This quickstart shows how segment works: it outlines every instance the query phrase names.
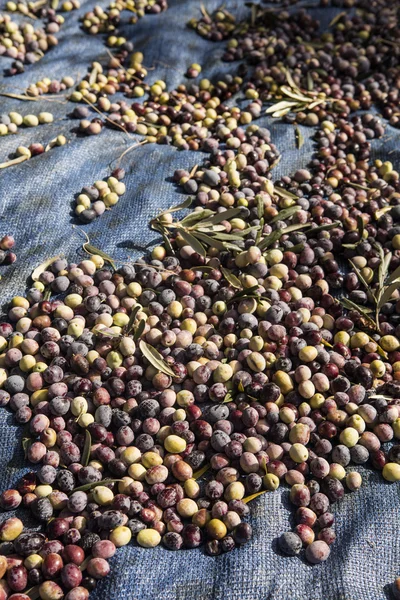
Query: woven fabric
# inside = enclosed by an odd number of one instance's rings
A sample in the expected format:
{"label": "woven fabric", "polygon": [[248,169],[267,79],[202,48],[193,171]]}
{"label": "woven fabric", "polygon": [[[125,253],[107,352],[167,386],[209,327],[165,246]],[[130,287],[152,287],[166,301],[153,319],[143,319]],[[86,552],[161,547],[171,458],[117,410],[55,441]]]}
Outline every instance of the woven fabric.
{"label": "woven fabric", "polygon": [[[400,572],[399,485],[385,483],[377,473],[361,469],[365,483],[358,493],[348,495],[335,507],[337,539],[328,562],[312,567],[302,559],[282,557],[276,549],[276,537],[294,524],[286,488],[253,501],[250,521],[254,529],[254,537],[248,545],[229,554],[213,558],[206,556],[202,550],[171,552],[159,547],[150,551],[131,545],[119,550],[111,562],[112,574],[99,584],[92,600],[212,600],[383,600],[389,597],[388,586]],[[180,152],[173,148],[153,145],[140,147],[127,154],[121,165],[128,171],[125,180],[127,191],[116,206],[91,224],[74,229],[72,202],[83,186],[107,176],[110,164],[134,141],[121,132],[106,129],[97,137],[81,137],[72,131],[77,122],[65,117],[71,105],[46,101],[22,102],[0,97],[0,114],[16,110],[24,114],[52,111],[55,123],[20,132],[0,140],[0,161],[4,161],[20,144],[29,145],[32,141],[46,143],[61,133],[70,140],[67,145],[0,172],[0,236],[10,232],[16,236],[18,261],[13,266],[1,269],[0,291],[2,304],[24,291],[31,271],[44,260],[62,252],[71,260],[82,255],[80,229],[88,233],[92,243],[119,260],[139,257],[158,238],[145,224],[161,209],[182,202],[182,196],[170,178],[176,168],[190,168],[204,159],[202,153]],[[196,62],[203,66],[203,75],[210,78],[233,70],[236,66],[220,63],[224,43],[215,44],[202,39],[186,27],[186,21],[199,14],[199,0],[171,0],[168,11],[156,16],[146,16],[135,25],[123,25],[120,32],[144,53],[146,66],[152,68],[148,80],[165,79],[169,88],[179,85],[189,64]],[[93,7],[94,0],[83,1],[81,9],[68,14],[58,37],[60,43],[38,63],[27,68],[27,73],[0,81],[0,90],[21,93],[28,85],[44,77],[83,76],[93,60],[105,60],[107,56],[101,36],[91,37],[80,31],[78,18]],[[12,415],[6,410],[0,410],[0,445],[1,491],[11,487],[27,468],[21,448],[22,428],[15,425]],[[301,128],[306,141],[300,152],[296,149],[294,127],[265,118],[259,123],[271,129],[274,141],[284,154],[275,176],[307,166],[313,147],[309,129]],[[399,133],[388,126],[385,139],[373,143],[373,159],[384,155],[397,165]],[[313,13],[326,24],[339,10],[314,9]],[[232,13],[245,10],[243,1],[225,3]],[[207,0],[203,3],[210,12],[218,6],[220,0]],[[0,67],[8,67],[8,59],[1,58]]]}

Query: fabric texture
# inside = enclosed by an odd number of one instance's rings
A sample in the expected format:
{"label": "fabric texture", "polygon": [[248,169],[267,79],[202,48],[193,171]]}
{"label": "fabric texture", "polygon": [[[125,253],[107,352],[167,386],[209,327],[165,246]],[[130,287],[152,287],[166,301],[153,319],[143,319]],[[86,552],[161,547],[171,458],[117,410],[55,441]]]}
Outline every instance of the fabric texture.
{"label": "fabric texture", "polygon": [[[400,572],[400,552],[399,485],[385,483],[378,473],[359,468],[365,481],[359,493],[346,495],[343,501],[333,507],[336,518],[337,542],[333,545],[330,559],[324,564],[311,566],[303,559],[282,557],[276,549],[276,537],[291,527],[293,516],[285,487],[274,493],[265,494],[251,503],[251,521],[255,536],[247,546],[216,558],[206,556],[202,549],[172,552],[160,547],[150,550],[131,545],[119,550],[111,562],[111,575],[97,585],[93,600],[303,600],[383,600],[390,598],[389,585]],[[138,259],[158,238],[146,225],[159,210],[182,202],[182,195],[170,178],[176,168],[190,168],[204,159],[205,154],[179,151],[170,147],[151,145],[139,147],[125,156],[121,164],[126,170],[126,193],[115,207],[89,225],[73,227],[76,223],[71,203],[82,187],[108,175],[109,167],[136,138],[129,140],[123,132],[106,129],[97,137],[81,137],[72,130],[78,123],[65,117],[72,105],[47,101],[25,102],[0,97],[0,114],[16,110],[24,114],[53,111],[54,123],[31,129],[20,129],[18,134],[0,138],[0,161],[4,161],[18,146],[38,142],[46,143],[62,133],[70,140],[67,145],[0,172],[0,236],[9,233],[16,237],[18,261],[10,267],[1,267],[0,297],[3,309],[12,296],[23,293],[32,270],[44,260],[62,252],[72,261],[83,257],[81,246],[84,240],[79,230],[86,231],[94,245],[121,261]],[[186,27],[186,21],[200,14],[198,0],[169,0],[169,10],[157,16],[147,15],[135,25],[125,24],[129,17],[124,12],[121,33],[145,54],[145,66],[150,67],[148,81],[164,79],[170,89],[183,81],[186,69],[193,61],[202,64],[204,76],[211,78],[235,69],[235,65],[220,62],[225,44],[208,42]],[[106,60],[107,55],[102,36],[91,37],[80,30],[78,18],[94,6],[94,0],[86,0],[80,10],[65,14],[66,21],[58,36],[59,44],[23,74],[0,80],[0,91],[21,93],[30,84],[43,78],[82,77],[93,60]],[[0,413],[0,444],[1,492],[13,486],[21,475],[29,470],[21,448],[22,427],[16,426],[11,413],[3,409]],[[305,142],[300,151],[296,149],[294,127],[266,117],[258,122],[272,130],[272,138],[284,155],[275,172],[276,177],[306,166],[312,154],[311,129],[301,127]],[[384,156],[397,165],[399,132],[387,126],[385,138],[373,142],[373,158]],[[326,25],[340,9],[316,9],[311,12]],[[243,0],[226,2],[227,8],[236,15],[246,10]],[[220,4],[219,0],[205,0],[204,4],[210,13]],[[0,69],[7,68],[11,60],[0,58]],[[27,511],[21,510],[21,519],[28,519]],[[1,521],[10,515],[1,514]]]}

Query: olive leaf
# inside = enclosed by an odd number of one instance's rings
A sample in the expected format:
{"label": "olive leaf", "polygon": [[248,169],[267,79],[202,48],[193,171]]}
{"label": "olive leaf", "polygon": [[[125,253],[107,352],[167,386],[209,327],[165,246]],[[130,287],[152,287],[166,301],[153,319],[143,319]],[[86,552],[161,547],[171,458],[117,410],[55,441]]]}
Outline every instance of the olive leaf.
{"label": "olive leaf", "polygon": [[27,454],[30,447],[33,443],[34,441],[32,438],[28,437],[24,437],[22,440],[22,446],[24,453],[26,459],[27,455]]}
{"label": "olive leaf", "polygon": [[302,208],[298,205],[294,205],[294,206],[289,207],[280,211],[269,223],[272,224],[276,222],[281,220],[286,221],[284,220],[288,219],[298,212]]}
{"label": "olive leaf", "polygon": [[229,403],[233,401],[234,399],[229,391],[225,396],[223,402],[224,403]]}
{"label": "olive leaf", "polygon": [[198,479],[203,475],[210,469],[210,465],[208,464],[205,465],[197,471],[193,473],[193,479],[197,480]]}
{"label": "olive leaf", "polygon": [[173,213],[190,207],[192,203],[192,198],[188,197],[185,201],[180,204],[165,210],[158,214],[154,219],[158,219],[162,216],[168,213]]}
{"label": "olive leaf", "polygon": [[39,587],[41,586],[37,585],[24,592],[31,600],[36,600],[40,598],[39,589]]}
{"label": "olive leaf", "polygon": [[257,209],[258,219],[262,219],[264,215],[264,202],[262,196],[258,196],[257,199]]}
{"label": "olive leaf", "polygon": [[34,282],[38,281],[41,274],[48,269],[48,267],[52,265],[53,263],[62,258],[62,257],[63,256],[59,255],[52,258],[48,259],[38,266],[32,273],[31,277]]}
{"label": "olive leaf", "polygon": [[385,288],[382,294],[381,294],[377,303],[377,309],[380,310],[384,304],[385,304],[390,300],[392,295],[395,291],[399,289],[400,285],[398,282],[395,282]]}
{"label": "olive leaf", "polygon": [[185,227],[194,225],[203,220],[214,214],[214,212],[208,209],[205,209],[201,211],[194,211],[189,214],[186,216],[179,222],[182,227]]}
{"label": "olive leaf", "polygon": [[388,285],[392,283],[399,278],[400,278],[400,266],[393,271],[391,275],[387,278],[386,283]]}
{"label": "olive leaf", "polygon": [[286,199],[293,199],[297,200],[299,199],[298,196],[297,196],[291,192],[290,192],[284,188],[280,187],[275,187],[274,189],[274,193],[279,196]]}
{"label": "olive leaf", "polygon": [[199,240],[211,247],[217,248],[217,249],[221,250],[225,250],[226,248],[225,244],[222,242],[210,236],[200,232],[196,231],[194,234],[198,240]]}
{"label": "olive leaf", "polygon": [[139,323],[135,330],[133,337],[134,341],[137,341],[141,336],[142,335],[146,325],[146,321],[145,319],[141,319],[139,322]]}
{"label": "olive leaf", "polygon": [[245,389],[244,391],[244,387],[242,381],[240,381],[238,385],[238,391],[242,393],[244,393]]}
{"label": "olive leaf", "polygon": [[329,224],[323,225],[313,228],[306,232],[306,235],[311,235],[313,236],[318,233],[322,231],[325,231],[330,230],[341,225],[339,221],[335,221],[335,222]]}
{"label": "olive leaf", "polygon": [[73,489],[70,493],[69,495],[78,491],[84,491],[86,492],[91,490],[99,486],[106,486],[114,483],[124,481],[121,479],[105,479],[100,481],[96,482],[89,483]]}
{"label": "olive leaf", "polygon": [[247,504],[249,502],[250,502],[256,498],[266,493],[268,493],[269,490],[264,490],[259,492],[258,492],[248,496],[244,498],[243,499],[242,501]]}
{"label": "olive leaf", "polygon": [[330,22],[328,26],[328,27],[332,27],[338,23],[343,17],[347,15],[347,11],[345,11],[338,13]]}
{"label": "olive leaf", "polygon": [[85,428],[85,440],[84,447],[81,460],[81,464],[85,467],[88,465],[90,457],[92,441],[91,435],[87,428],[86,430]]}
{"label": "olive leaf", "polygon": [[361,240],[363,239],[364,229],[364,222],[361,216],[359,214],[357,217],[357,223],[358,231],[360,239]]}
{"label": "olive leaf", "polygon": [[88,565],[88,564],[93,557],[91,554],[90,555],[85,558],[85,559],[79,567],[79,568],[82,572],[85,571]]}
{"label": "olive leaf", "polygon": [[297,147],[300,150],[304,143],[304,137],[301,132],[300,128],[297,126],[295,129],[295,135]]}
{"label": "olive leaf", "polygon": [[168,230],[160,223],[155,222],[151,222],[151,224],[152,228],[159,232],[161,235],[163,239],[165,247],[166,247],[167,253],[170,256],[174,256],[175,252],[173,248],[170,240],[168,236]]}
{"label": "olive leaf", "polygon": [[142,310],[142,306],[140,304],[136,304],[132,309],[130,317],[128,323],[125,328],[125,334],[128,335],[130,334],[134,326],[135,321],[137,315],[140,310]]}
{"label": "olive leaf", "polygon": [[116,270],[116,266],[114,260],[111,256],[99,249],[87,242],[85,243],[84,243],[82,247],[84,251],[91,255],[98,255],[111,265],[114,270]]}
{"label": "olive leaf", "polygon": [[203,227],[220,223],[223,221],[228,221],[236,217],[242,212],[240,208],[233,208],[214,214],[212,218],[207,218],[206,222],[203,225]]}
{"label": "olive leaf", "polygon": [[145,342],[142,339],[139,343],[139,347],[143,355],[150,363],[153,367],[162,372],[172,377],[175,377],[175,373],[171,369],[164,360],[161,354],[153,347]]}
{"label": "olive leaf", "polygon": [[244,289],[238,292],[229,300],[228,299],[228,303],[232,303],[238,301],[239,301],[245,297],[251,296],[259,287],[260,286],[256,285],[249,288]]}
{"label": "olive leaf", "polygon": [[221,267],[221,271],[224,277],[232,286],[233,287],[239,289],[243,289],[243,287],[240,281],[230,270],[223,267]]}
{"label": "olive leaf", "polygon": [[111,329],[106,327],[102,327],[98,325],[94,326],[91,331],[96,335],[113,338],[120,338],[122,334],[116,332]]}
{"label": "olive leaf", "polygon": [[264,456],[261,460],[261,467],[265,472],[266,475],[267,473],[267,465],[265,457]]}
{"label": "olive leaf", "polygon": [[375,327],[376,325],[372,318],[368,315],[373,312],[370,308],[362,307],[353,302],[347,298],[342,298],[338,300],[343,306],[349,310],[354,310],[358,312],[364,316],[368,321],[371,324]]}
{"label": "olive leaf", "polygon": [[204,247],[192,234],[187,231],[183,229],[179,229],[179,234],[193,250],[199,254],[204,257],[206,257],[206,251]]}

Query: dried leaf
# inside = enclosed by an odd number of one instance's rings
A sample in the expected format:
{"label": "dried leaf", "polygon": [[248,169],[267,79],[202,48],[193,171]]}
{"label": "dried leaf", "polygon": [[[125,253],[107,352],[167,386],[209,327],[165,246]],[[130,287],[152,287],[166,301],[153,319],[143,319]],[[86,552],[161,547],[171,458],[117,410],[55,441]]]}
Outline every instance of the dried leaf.
{"label": "dried leaf", "polygon": [[3,97],[7,97],[19,100],[26,101],[38,101],[38,98],[36,97],[31,97],[26,95],[22,95],[13,93],[0,93],[0,96]]}
{"label": "dried leaf", "polygon": [[32,280],[34,281],[38,281],[40,276],[43,272],[47,270],[48,267],[56,261],[62,258],[62,256],[58,255],[45,261],[34,270],[31,276]]}
{"label": "dried leaf", "polygon": [[193,250],[199,254],[204,257],[206,257],[206,251],[203,245],[191,234],[187,231],[182,229],[179,229],[179,234],[187,243]]}
{"label": "dried leaf", "polygon": [[294,107],[290,108],[281,109],[279,110],[274,112],[272,115],[273,118],[281,118],[293,110]]}
{"label": "dried leaf", "polygon": [[265,457],[264,456],[261,460],[261,467],[264,471],[266,475],[267,473],[267,465]]}
{"label": "dried leaf", "polygon": [[321,342],[325,347],[333,348],[333,346],[328,342],[324,339],[322,337]]}
{"label": "dried leaf", "polygon": [[349,310],[354,310],[362,314],[373,327],[376,328],[376,325],[372,318],[368,314],[372,312],[370,308],[362,307],[353,302],[347,298],[342,298],[338,300],[343,306]]}
{"label": "dried leaf", "polygon": [[135,330],[133,337],[134,341],[135,341],[139,340],[142,335],[146,325],[146,323],[145,319],[141,319],[139,322],[139,323]]}
{"label": "dried leaf", "polygon": [[278,111],[288,109],[288,113],[292,108],[292,107],[296,106],[297,103],[292,101],[281,101],[271,106],[266,110],[266,114],[269,114],[274,113]]}
{"label": "dried leaf", "polygon": [[379,220],[381,217],[392,209],[392,206],[388,206],[386,207],[379,209],[381,210],[376,211],[375,215],[374,215],[376,220]]}
{"label": "dried leaf", "polygon": [[288,88],[285,86],[281,86],[280,91],[284,94],[290,98],[292,98],[301,102],[309,103],[311,99],[311,98],[308,97],[302,94],[300,90],[296,91],[291,90],[293,89]]}
{"label": "dried leaf", "polygon": [[122,479],[105,479],[100,481],[86,484],[76,488],[72,490],[70,494],[71,494],[78,491],[86,491],[84,492],[94,489],[95,487],[102,486],[106,486],[110,484],[123,481]]}
{"label": "dried leaf", "polygon": [[175,373],[171,369],[164,360],[161,354],[153,347],[142,340],[139,343],[139,347],[144,357],[151,363],[153,367],[162,372],[172,377],[175,377]]}
{"label": "dried leaf", "polygon": [[23,155],[5,162],[1,163],[0,164],[0,169],[4,169],[14,165],[19,164],[27,160],[31,157]]}
{"label": "dried leaf", "polygon": [[221,267],[221,271],[225,279],[229,282],[232,287],[239,289],[243,289],[243,287],[240,281],[230,270],[223,267]]}
{"label": "dried leaf", "polygon": [[81,460],[81,464],[85,467],[88,465],[90,457],[92,441],[91,435],[87,428],[86,430],[85,428],[85,440],[84,447]]}
{"label": "dried leaf", "polygon": [[269,490],[264,490],[259,492],[258,492],[248,496],[244,498],[243,499],[242,501],[247,504],[249,502],[250,502],[256,498],[266,493],[268,493]]}
{"label": "dried leaf", "polygon": [[295,134],[297,146],[298,150],[299,149],[303,146],[304,142],[304,136],[303,136],[299,127],[296,127],[295,130]]}
{"label": "dried leaf", "polygon": [[83,247],[84,251],[91,255],[98,255],[111,265],[114,270],[116,270],[116,266],[113,258],[101,250],[90,244],[91,243],[85,242],[87,243],[84,243],[82,247]]}
{"label": "dried leaf", "polygon": [[197,471],[193,473],[193,479],[198,480],[203,475],[210,469],[210,465],[208,464],[205,465]]}

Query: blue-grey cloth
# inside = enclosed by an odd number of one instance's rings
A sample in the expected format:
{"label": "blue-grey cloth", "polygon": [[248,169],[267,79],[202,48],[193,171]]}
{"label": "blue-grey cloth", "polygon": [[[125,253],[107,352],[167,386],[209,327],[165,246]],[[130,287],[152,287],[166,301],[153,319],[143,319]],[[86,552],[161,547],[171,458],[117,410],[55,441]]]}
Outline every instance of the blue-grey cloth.
{"label": "blue-grey cloth", "polygon": [[[252,502],[250,521],[254,530],[253,539],[247,546],[216,558],[206,556],[202,549],[174,552],[158,547],[152,551],[131,545],[119,550],[111,562],[112,574],[98,584],[92,600],[383,600],[389,597],[388,586],[400,572],[399,485],[385,483],[378,473],[360,469],[364,478],[363,488],[356,494],[346,494],[343,501],[334,506],[337,537],[328,562],[312,567],[302,559],[282,557],[276,550],[276,537],[293,526],[293,513],[288,501],[288,489],[266,494]],[[138,258],[158,237],[146,225],[159,210],[182,202],[182,195],[170,178],[176,168],[189,168],[205,159],[205,154],[179,151],[166,146],[148,145],[132,150],[121,162],[127,173],[125,180],[127,191],[116,206],[89,225],[76,227],[71,204],[82,187],[109,175],[111,165],[138,138],[128,139],[123,132],[106,129],[97,137],[81,137],[72,130],[78,124],[65,116],[72,106],[48,101],[22,102],[0,97],[0,114],[16,110],[24,114],[52,111],[55,117],[54,123],[31,129],[20,128],[18,134],[0,138],[0,163],[20,145],[28,145],[34,141],[45,143],[62,133],[70,140],[67,145],[0,172],[0,236],[10,232],[16,237],[18,261],[11,267],[1,267],[0,297],[2,306],[14,295],[24,293],[31,271],[44,260],[62,252],[72,261],[83,257],[81,231],[85,230],[94,245],[121,261]],[[224,44],[208,42],[186,27],[186,21],[200,14],[198,0],[170,0],[170,10],[157,16],[147,15],[135,25],[122,24],[120,33],[135,44],[135,49],[144,53],[144,63],[149,69],[149,81],[164,79],[171,89],[183,81],[186,68],[193,62],[203,65],[203,76],[216,77],[236,67],[221,63]],[[28,66],[25,74],[0,80],[0,90],[21,93],[28,85],[46,77],[54,79],[67,75],[81,78],[94,60],[106,60],[107,54],[101,36],[91,37],[80,30],[78,18],[94,6],[94,0],[86,0],[80,10],[65,14],[66,21],[58,36],[59,44],[34,66]],[[1,491],[10,488],[29,467],[24,460],[21,446],[22,428],[15,425],[11,414],[3,408],[0,412],[0,445]],[[307,166],[313,147],[309,129],[301,128],[306,140],[300,152],[296,149],[294,127],[265,117],[261,123],[271,128],[274,141],[284,154],[275,176]],[[388,126],[385,138],[374,143],[374,158],[383,156],[398,165],[399,134]],[[338,9],[328,10],[315,9],[314,13],[327,24]],[[226,2],[232,13],[246,10],[243,0]],[[220,0],[204,0],[205,6],[210,12],[218,6]],[[0,58],[0,68],[9,66],[11,60]],[[21,519],[28,518],[27,511],[21,510]],[[124,12],[122,20],[126,22],[130,15]]]}

